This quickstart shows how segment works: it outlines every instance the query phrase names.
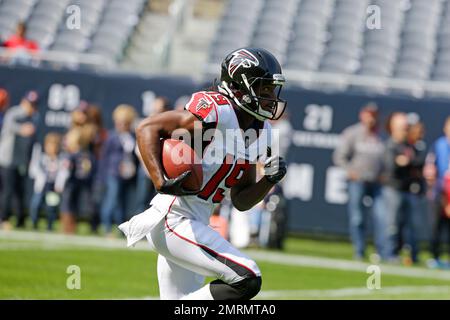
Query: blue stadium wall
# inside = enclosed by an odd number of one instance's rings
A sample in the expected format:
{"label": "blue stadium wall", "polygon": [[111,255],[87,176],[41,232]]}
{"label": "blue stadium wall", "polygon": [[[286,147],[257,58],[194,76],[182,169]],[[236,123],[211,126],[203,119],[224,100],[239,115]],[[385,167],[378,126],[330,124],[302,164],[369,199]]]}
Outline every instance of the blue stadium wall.
{"label": "blue stadium wall", "polygon": [[[289,102],[288,109],[293,130],[292,135],[281,137],[290,141],[290,146],[287,156],[289,171],[284,183],[289,209],[289,230],[293,232],[314,233],[347,234],[347,216],[346,209],[347,195],[345,175],[340,169],[333,166],[331,156],[341,131],[358,120],[358,109],[370,100],[379,104],[383,124],[387,116],[393,111],[404,111],[422,120],[426,127],[426,141],[428,146],[442,134],[442,129],[445,118],[450,114],[450,101],[387,96],[370,96],[366,94],[313,92],[289,86],[283,93]],[[111,113],[114,107],[121,103],[128,103],[136,107],[141,116],[145,116],[155,96],[159,95],[166,96],[173,102],[179,97],[189,94],[204,87],[189,78],[171,77],[141,77],[135,75],[47,70],[37,69],[0,67],[0,87],[10,91],[12,104],[17,104],[26,90],[35,89],[41,94],[40,110],[41,116],[40,140],[47,131],[64,131],[69,120],[69,114],[78,104],[81,99],[97,104],[102,107],[105,125],[112,127]],[[423,227],[421,237],[428,237],[430,217],[426,211],[428,204],[424,199],[422,204],[423,212]]]}

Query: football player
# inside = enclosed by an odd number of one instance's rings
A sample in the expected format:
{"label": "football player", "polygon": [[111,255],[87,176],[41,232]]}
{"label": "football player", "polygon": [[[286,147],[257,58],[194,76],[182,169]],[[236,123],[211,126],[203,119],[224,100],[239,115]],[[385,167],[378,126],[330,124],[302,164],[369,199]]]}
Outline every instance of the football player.
{"label": "football player", "polygon": [[[269,120],[278,120],[283,113],[287,103],[279,97],[285,80],[279,62],[269,51],[259,48],[241,48],[230,53],[222,62],[220,82],[214,90],[194,93],[184,109],[165,112],[151,116],[142,121],[137,130],[137,142],[142,159],[158,193],[151,201],[150,208],[118,227],[127,235],[129,247],[146,236],[152,248],[159,253],[157,269],[161,299],[208,299],[223,300],[252,299],[261,289],[261,273],[255,262],[235,248],[208,225],[210,216],[216,207],[228,193],[233,205],[240,211],[248,210],[261,201],[270,190],[285,176],[287,168],[284,160],[276,154],[270,155],[270,140],[271,134]],[[203,134],[208,129],[227,138],[230,129],[241,133],[233,137],[239,150],[227,147],[224,139],[211,139],[201,152],[202,156],[203,182],[201,189],[196,191],[186,190],[181,186],[191,172],[186,172],[174,179],[166,179],[160,160],[161,139],[170,138],[175,130],[186,129],[194,138],[200,121]],[[256,161],[264,159],[265,176],[256,182]],[[245,141],[245,133],[253,129],[257,134],[253,140]],[[204,276],[217,278],[204,286]],[[213,154],[223,154],[219,162]]]}

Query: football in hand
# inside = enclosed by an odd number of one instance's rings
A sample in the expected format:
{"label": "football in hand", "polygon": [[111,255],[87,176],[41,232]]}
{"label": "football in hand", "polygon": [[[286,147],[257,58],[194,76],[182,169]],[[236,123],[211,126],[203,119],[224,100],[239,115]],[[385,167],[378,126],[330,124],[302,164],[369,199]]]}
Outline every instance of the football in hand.
{"label": "football in hand", "polygon": [[190,146],[182,141],[173,139],[167,139],[162,141],[162,150],[161,154],[163,167],[166,177],[171,178],[175,178],[187,171],[191,171],[191,173],[182,185],[186,190],[197,191],[201,189],[203,181],[203,176],[201,160]]}

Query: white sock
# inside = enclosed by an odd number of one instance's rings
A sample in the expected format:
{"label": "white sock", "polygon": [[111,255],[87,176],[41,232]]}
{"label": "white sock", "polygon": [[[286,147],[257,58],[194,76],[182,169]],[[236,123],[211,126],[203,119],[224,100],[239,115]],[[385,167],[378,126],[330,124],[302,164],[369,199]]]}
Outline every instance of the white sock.
{"label": "white sock", "polygon": [[208,284],[193,292],[186,295],[179,300],[214,300],[211,294],[210,289],[210,285]]}

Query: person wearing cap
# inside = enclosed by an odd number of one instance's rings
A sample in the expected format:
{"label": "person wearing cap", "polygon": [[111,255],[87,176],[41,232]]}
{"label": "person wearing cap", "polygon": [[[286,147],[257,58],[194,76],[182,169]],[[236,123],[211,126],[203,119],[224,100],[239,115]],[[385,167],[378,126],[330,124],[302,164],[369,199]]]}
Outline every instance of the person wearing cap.
{"label": "person wearing cap", "polygon": [[388,250],[389,260],[392,262],[400,262],[400,254],[402,249],[403,243],[402,231],[404,230],[406,243],[409,245],[410,257],[406,257],[404,261],[406,264],[417,263],[419,250],[418,241],[417,237],[420,226],[423,222],[420,201],[420,195],[424,192],[422,183],[420,183],[421,173],[424,166],[426,150],[420,150],[427,147],[412,144],[408,139],[411,123],[409,122],[408,115],[403,112],[394,112],[389,117],[387,123],[387,130],[390,136],[386,143],[384,161],[384,180],[383,195],[387,216],[387,228]]}
{"label": "person wearing cap", "polygon": [[382,170],[384,146],[383,142],[378,132],[378,107],[373,103],[368,103],[359,111],[359,122],[345,129],[340,136],[340,142],[333,154],[333,160],[335,164],[345,170],[347,175],[349,201],[348,199],[349,231],[354,249],[354,259],[361,260],[365,257],[366,251],[367,208],[371,203],[374,230],[375,246],[378,254],[382,259],[386,258],[386,241],[384,232],[385,226],[384,218],[383,214],[380,179]]}
{"label": "person wearing cap", "polygon": [[38,94],[34,91],[28,91],[19,104],[19,105],[11,107],[5,114],[2,128],[0,134],[0,170],[3,189],[1,194],[0,219],[3,228],[8,229],[12,226],[8,222],[10,215],[11,217],[13,199],[16,198],[17,209],[16,207],[17,216],[16,227],[23,227],[25,222],[24,199],[24,190],[27,177],[28,165],[30,160],[32,148],[35,139],[39,117],[37,108],[38,104]]}

